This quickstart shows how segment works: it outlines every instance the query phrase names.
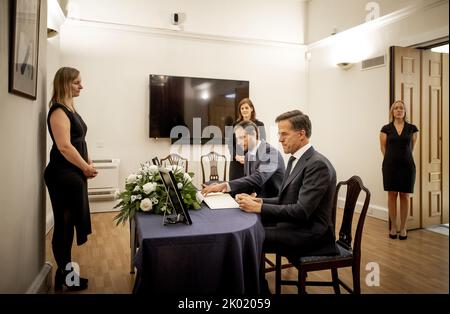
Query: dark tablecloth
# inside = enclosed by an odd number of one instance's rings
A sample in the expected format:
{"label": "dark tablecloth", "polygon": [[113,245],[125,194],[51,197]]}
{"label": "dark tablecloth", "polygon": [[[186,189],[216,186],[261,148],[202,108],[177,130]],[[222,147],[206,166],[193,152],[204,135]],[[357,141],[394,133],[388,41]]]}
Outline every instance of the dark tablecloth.
{"label": "dark tablecloth", "polygon": [[137,274],[133,293],[172,294],[259,294],[259,271],[264,233],[263,228],[258,215],[243,212],[239,209],[229,209],[211,210],[205,206],[199,211],[189,210],[193,225],[181,224],[162,226],[162,216],[140,213],[135,216],[139,245],[139,249],[135,257],[135,263]]}

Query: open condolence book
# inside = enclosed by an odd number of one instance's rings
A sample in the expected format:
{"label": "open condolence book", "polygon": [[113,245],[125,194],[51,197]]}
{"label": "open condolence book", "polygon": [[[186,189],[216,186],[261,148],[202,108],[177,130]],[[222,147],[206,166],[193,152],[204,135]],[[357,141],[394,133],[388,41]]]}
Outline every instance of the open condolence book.
{"label": "open condolence book", "polygon": [[239,206],[237,202],[227,193],[223,193],[219,192],[215,193],[210,193],[206,196],[202,195],[200,191],[198,191],[197,194],[199,199],[206,203],[210,209],[218,209],[235,208],[239,208]]}

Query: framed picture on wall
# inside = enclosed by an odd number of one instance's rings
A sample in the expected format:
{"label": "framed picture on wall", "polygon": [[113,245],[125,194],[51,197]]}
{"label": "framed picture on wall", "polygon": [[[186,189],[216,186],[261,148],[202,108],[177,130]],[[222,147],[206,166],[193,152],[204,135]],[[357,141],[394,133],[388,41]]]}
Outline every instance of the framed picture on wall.
{"label": "framed picture on wall", "polygon": [[40,0],[12,0],[11,28],[12,34],[11,38],[10,57],[10,63],[9,92],[15,94],[32,99],[36,99],[37,91],[38,68],[39,32]]}

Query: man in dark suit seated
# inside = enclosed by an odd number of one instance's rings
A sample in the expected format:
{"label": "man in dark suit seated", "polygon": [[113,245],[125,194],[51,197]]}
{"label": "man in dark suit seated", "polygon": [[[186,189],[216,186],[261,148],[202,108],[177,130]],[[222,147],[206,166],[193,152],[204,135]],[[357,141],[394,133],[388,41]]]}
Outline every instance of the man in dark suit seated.
{"label": "man in dark suit seated", "polygon": [[259,140],[258,133],[258,126],[251,121],[243,121],[236,125],[235,130],[237,144],[242,146],[247,153],[245,154],[244,167],[244,177],[226,182],[212,184],[204,187],[201,193],[206,194],[214,192],[230,192],[231,194],[242,193],[255,193],[259,196],[264,197],[274,197],[278,195],[284,175],[285,168],[283,157],[279,151],[263,140]]}
{"label": "man in dark suit seated", "polygon": [[333,201],[336,184],[336,174],[334,168],[328,159],[314,149],[309,142],[311,134],[311,123],[308,116],[297,110],[284,113],[277,117],[279,140],[283,147],[284,153],[291,154],[280,191],[277,197],[271,198],[257,198],[247,194],[240,194],[236,196],[241,209],[247,212],[260,213],[262,222],[265,227],[265,238],[263,248],[263,253],[278,253],[288,257],[297,258],[310,252],[320,250],[321,255],[330,255],[337,254],[332,216]]}

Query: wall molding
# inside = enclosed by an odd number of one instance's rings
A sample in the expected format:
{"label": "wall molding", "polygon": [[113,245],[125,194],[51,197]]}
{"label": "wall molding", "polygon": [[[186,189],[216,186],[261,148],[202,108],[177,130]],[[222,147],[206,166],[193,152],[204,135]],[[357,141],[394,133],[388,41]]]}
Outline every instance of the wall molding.
{"label": "wall molding", "polygon": [[308,50],[326,45],[334,41],[339,39],[340,35],[350,33],[356,31],[367,31],[383,27],[384,26],[392,24],[407,18],[412,15],[420,11],[426,11],[445,4],[448,3],[448,0],[437,0],[431,3],[426,3],[426,1],[422,1],[420,4],[411,5],[399,10],[383,16],[372,21],[364,23],[343,31],[331,36],[324,38],[313,43],[307,44]]}
{"label": "wall molding", "polygon": [[155,27],[126,24],[95,20],[72,18],[74,17],[67,17],[65,24],[77,26],[111,30],[128,32],[141,33],[164,38],[170,38],[195,40],[209,42],[240,44],[259,46],[266,46],[291,48],[306,47],[306,45],[300,42],[282,41],[234,36],[227,36],[194,32],[188,32],[180,29],[159,28]]}
{"label": "wall molding", "polygon": [[53,267],[51,263],[47,262],[45,262],[41,270],[32,283],[28,289],[26,293],[27,294],[39,294],[48,293],[51,287],[52,279],[52,275],[51,277]]}
{"label": "wall molding", "polygon": [[[369,202],[369,207],[367,212],[367,216],[379,219],[384,221],[388,221],[388,209],[384,207],[376,205],[371,205]],[[344,197],[338,197],[338,205],[337,203],[338,208],[342,208],[344,207],[345,199]],[[364,203],[362,202],[357,202],[355,211],[359,213],[361,212],[362,207]]]}
{"label": "wall molding", "polygon": [[437,39],[442,38],[446,36],[448,39],[449,30],[449,26],[447,25],[448,26],[438,28],[428,32],[419,34],[414,34],[410,36],[406,37],[400,39],[396,45],[398,46],[416,48],[413,46],[416,46],[434,39]]}

